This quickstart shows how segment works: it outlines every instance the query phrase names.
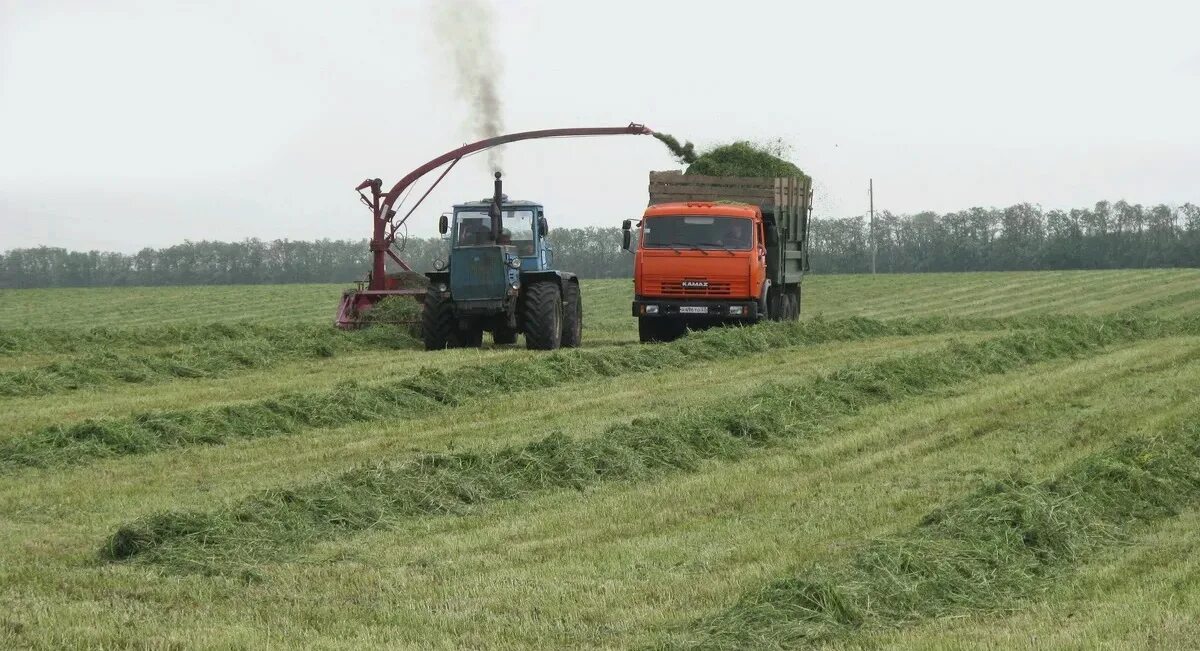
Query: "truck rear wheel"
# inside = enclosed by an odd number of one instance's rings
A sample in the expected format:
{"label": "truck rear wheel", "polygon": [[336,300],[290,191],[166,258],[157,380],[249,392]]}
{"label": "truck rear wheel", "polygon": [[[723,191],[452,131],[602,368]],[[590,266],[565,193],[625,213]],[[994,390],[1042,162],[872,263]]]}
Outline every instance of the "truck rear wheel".
{"label": "truck rear wheel", "polygon": [[430,290],[426,295],[421,324],[422,338],[426,350],[437,350],[460,347],[462,345],[452,301],[438,292]]}
{"label": "truck rear wheel", "polygon": [[780,288],[773,286],[768,291],[768,319],[772,321],[781,321],[787,319],[788,309],[788,298],[786,292]]}
{"label": "truck rear wheel", "polygon": [[565,295],[563,319],[563,328],[561,338],[561,346],[571,348],[575,348],[581,346],[582,332],[582,303],[581,292],[578,282],[567,282],[565,286]]}
{"label": "truck rear wheel", "polygon": [[561,290],[555,281],[537,281],[527,286],[523,297],[521,315],[527,348],[533,350],[554,350],[560,347],[562,341],[563,325],[563,310]]}

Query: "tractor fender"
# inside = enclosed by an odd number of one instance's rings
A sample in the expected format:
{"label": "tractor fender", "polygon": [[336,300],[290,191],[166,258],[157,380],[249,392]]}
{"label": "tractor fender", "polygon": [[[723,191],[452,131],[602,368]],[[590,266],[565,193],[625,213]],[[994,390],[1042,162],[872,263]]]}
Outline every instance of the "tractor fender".
{"label": "tractor fender", "polygon": [[578,283],[578,279],[575,274],[568,272],[549,270],[551,271],[522,271],[520,275],[520,281],[523,286],[536,281],[549,280],[554,280],[562,291],[566,283],[571,282]]}

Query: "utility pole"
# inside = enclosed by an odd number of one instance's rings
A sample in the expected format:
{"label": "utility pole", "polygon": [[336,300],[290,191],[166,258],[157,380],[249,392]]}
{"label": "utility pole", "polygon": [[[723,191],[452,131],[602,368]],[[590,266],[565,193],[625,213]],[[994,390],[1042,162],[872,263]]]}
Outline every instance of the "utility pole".
{"label": "utility pole", "polygon": [[877,242],[876,237],[876,225],[873,206],[873,178],[869,180],[870,231],[871,245],[871,271],[872,275],[876,275]]}

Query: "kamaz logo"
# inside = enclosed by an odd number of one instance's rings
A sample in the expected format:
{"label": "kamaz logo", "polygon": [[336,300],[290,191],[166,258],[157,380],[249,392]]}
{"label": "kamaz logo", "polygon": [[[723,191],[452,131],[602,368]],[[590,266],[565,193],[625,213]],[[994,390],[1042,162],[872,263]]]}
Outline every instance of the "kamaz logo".
{"label": "kamaz logo", "polygon": [[706,280],[685,280],[680,284],[685,288],[707,288],[709,284]]}

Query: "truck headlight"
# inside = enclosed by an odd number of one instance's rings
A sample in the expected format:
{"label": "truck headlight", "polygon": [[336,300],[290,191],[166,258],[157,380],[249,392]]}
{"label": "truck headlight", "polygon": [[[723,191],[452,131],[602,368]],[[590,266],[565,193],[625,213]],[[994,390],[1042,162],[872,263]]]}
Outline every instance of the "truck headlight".
{"label": "truck headlight", "polygon": [[729,310],[729,314],[735,316],[742,315],[744,310],[743,306],[730,306]]}
{"label": "truck headlight", "polygon": [[445,283],[441,283],[437,285],[437,291],[441,292],[445,292],[449,289]]}
{"label": "truck headlight", "polygon": [[655,305],[646,305],[645,308],[645,314],[659,314],[659,306]]}
{"label": "truck headlight", "polygon": [[521,262],[520,258],[513,258],[508,263],[511,268],[515,269],[519,269],[521,266]]}

